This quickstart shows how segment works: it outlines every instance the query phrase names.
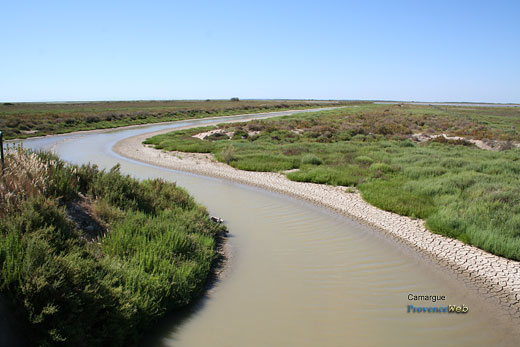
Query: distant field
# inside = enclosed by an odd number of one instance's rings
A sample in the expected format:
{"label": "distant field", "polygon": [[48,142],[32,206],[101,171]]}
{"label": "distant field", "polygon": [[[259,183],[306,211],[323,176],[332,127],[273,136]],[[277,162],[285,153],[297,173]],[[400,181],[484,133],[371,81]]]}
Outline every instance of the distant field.
{"label": "distant field", "polygon": [[[365,200],[378,207],[404,215],[425,219],[428,228],[434,232],[458,239],[498,255],[520,261],[520,149],[514,146],[519,139],[520,108],[485,108],[403,105],[358,105],[334,110],[233,124],[221,124],[214,133],[202,140],[191,136],[205,131],[216,130],[210,127],[180,131],[153,137],[145,142],[163,150],[213,153],[217,159],[239,169],[254,171],[292,171],[286,174],[289,179],[297,181],[356,187]],[[439,137],[422,142],[412,141],[412,134],[418,133],[434,135],[444,133],[448,135],[490,141],[498,141],[494,151],[481,150],[465,140],[449,140]]]}
{"label": "distant field", "polygon": [[[137,101],[103,102],[55,103],[0,103],[0,131],[4,131],[4,139],[24,138],[77,131],[119,127],[131,125],[153,123],[214,116],[219,115],[230,115],[248,112],[246,113],[264,112],[288,109],[310,108],[323,106],[324,102],[317,102],[301,100],[246,100],[242,101],[220,100],[199,101]],[[340,102],[331,102],[335,104]]]}

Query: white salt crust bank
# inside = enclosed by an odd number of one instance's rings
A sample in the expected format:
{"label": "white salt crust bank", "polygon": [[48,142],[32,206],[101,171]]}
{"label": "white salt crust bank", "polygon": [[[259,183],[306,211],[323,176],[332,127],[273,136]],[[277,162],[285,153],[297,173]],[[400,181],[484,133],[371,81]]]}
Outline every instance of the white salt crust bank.
{"label": "white salt crust bank", "polygon": [[[477,290],[480,294],[496,303],[506,315],[515,320],[520,319],[520,262],[510,260],[491,254],[462,242],[429,232],[424,225],[424,221],[403,216],[382,210],[363,201],[359,193],[347,193],[344,187],[336,187],[319,184],[296,182],[287,179],[285,175],[278,173],[254,172],[238,170],[220,162],[215,162],[210,155],[175,152],[165,152],[143,145],[144,140],[155,135],[173,131],[169,129],[127,138],[115,144],[113,150],[122,156],[150,164],[172,169],[225,179],[285,194],[323,206],[374,227],[415,250],[435,263],[452,271],[460,279]],[[183,127],[174,130],[186,129],[190,127]]]}

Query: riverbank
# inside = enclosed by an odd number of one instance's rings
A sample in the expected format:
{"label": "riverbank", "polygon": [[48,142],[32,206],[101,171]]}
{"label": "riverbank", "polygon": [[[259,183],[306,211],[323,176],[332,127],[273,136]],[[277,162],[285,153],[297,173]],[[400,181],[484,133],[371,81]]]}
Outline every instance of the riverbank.
{"label": "riverbank", "polygon": [[[493,255],[459,241],[427,232],[423,220],[413,219],[379,209],[365,202],[357,192],[347,193],[344,187],[336,187],[318,184],[295,182],[278,173],[254,172],[237,170],[225,164],[216,162],[207,154],[173,152],[167,153],[141,145],[143,141],[152,136],[171,131],[170,129],[128,138],[117,143],[113,148],[116,153],[129,158],[155,165],[234,181],[289,195],[326,207],[364,223],[384,232],[390,236],[414,249],[426,257],[447,268],[465,282],[477,288],[481,294],[494,301],[513,317],[520,318],[520,263]],[[190,127],[176,128],[176,130],[186,129]]]}

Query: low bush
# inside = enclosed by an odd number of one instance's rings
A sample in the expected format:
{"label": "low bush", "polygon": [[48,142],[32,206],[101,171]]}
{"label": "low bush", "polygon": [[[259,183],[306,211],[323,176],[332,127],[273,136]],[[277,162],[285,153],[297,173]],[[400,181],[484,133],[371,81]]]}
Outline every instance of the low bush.
{"label": "low bush", "polygon": [[315,165],[319,165],[322,164],[322,161],[316,156],[312,154],[307,154],[303,156],[301,160],[302,165],[309,164]]}
{"label": "low bush", "polygon": [[234,158],[234,148],[232,144],[229,145],[229,146],[222,151],[222,157],[225,163],[226,162],[228,165]]}
{"label": "low bush", "polygon": [[374,160],[371,158],[367,156],[359,156],[355,158],[355,161],[361,165],[368,166],[370,166],[373,162]]}
{"label": "low bush", "polygon": [[[169,310],[186,305],[199,294],[209,273],[215,253],[215,234],[224,231],[224,227],[210,222],[207,211],[199,205],[183,190],[161,180],[148,180],[141,182],[119,173],[119,166],[107,171],[100,171],[94,166],[69,166],[48,153],[37,154],[21,149],[7,152],[5,172],[0,181],[0,290],[18,309],[20,324],[27,327],[27,335],[32,345],[125,345],[135,343],[142,331]],[[101,224],[107,226],[107,234],[88,242],[85,232],[73,222],[75,217],[65,206],[79,199],[90,205],[89,210]]]}

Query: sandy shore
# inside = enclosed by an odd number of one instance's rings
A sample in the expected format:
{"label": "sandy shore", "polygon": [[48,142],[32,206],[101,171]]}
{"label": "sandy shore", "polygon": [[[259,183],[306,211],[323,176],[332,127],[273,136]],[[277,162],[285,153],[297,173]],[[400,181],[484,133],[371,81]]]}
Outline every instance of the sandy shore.
{"label": "sandy shore", "polygon": [[210,155],[178,152],[165,152],[151,148],[142,144],[145,139],[158,134],[173,131],[169,129],[128,138],[116,143],[112,150],[123,156],[143,162],[167,168],[230,180],[285,194],[326,207],[373,227],[414,249],[423,256],[448,269],[473,288],[477,288],[479,293],[493,301],[516,319],[520,319],[520,263],[496,256],[458,241],[427,231],[422,220],[413,219],[379,209],[363,201],[359,193],[347,193],[344,187],[334,187],[325,185],[290,181],[283,174],[275,173],[253,172],[238,170],[219,162],[215,162]]}

